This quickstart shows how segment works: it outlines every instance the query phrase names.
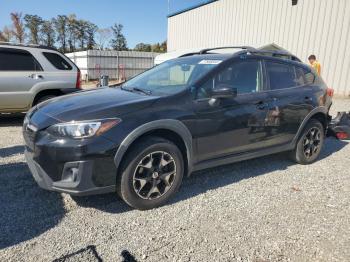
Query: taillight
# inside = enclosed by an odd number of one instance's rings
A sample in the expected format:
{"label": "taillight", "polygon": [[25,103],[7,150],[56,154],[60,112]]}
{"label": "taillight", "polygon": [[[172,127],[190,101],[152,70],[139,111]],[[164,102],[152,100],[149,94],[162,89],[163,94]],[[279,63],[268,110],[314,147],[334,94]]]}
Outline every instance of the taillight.
{"label": "taillight", "polygon": [[349,139],[348,138],[348,134],[345,132],[340,132],[336,133],[337,138],[341,140]]}
{"label": "taillight", "polygon": [[326,92],[327,94],[327,96],[332,97],[333,97],[334,93],[334,89],[330,88],[327,88]]}
{"label": "taillight", "polygon": [[81,89],[82,88],[81,83],[81,72],[79,68],[77,72],[76,87],[77,89]]}

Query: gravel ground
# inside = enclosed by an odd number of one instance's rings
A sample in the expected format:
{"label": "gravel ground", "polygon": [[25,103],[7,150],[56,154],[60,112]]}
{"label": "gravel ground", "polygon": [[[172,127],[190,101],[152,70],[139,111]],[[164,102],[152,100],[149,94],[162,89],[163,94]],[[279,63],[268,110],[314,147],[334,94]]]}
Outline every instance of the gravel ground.
{"label": "gravel ground", "polygon": [[[1,136],[0,147],[0,259],[4,261],[169,261],[350,261],[350,144],[332,139],[327,139],[321,158],[317,163],[309,166],[302,166],[294,164],[285,158],[283,154],[270,156],[195,173],[192,177],[185,180],[180,191],[169,205],[150,211],[140,211],[131,209],[113,194],[80,198],[73,198],[68,195],[41,190],[32,179],[24,159],[21,132],[21,117],[1,119],[0,128]],[[333,113],[337,110],[350,110],[350,100],[337,99],[334,104]]]}

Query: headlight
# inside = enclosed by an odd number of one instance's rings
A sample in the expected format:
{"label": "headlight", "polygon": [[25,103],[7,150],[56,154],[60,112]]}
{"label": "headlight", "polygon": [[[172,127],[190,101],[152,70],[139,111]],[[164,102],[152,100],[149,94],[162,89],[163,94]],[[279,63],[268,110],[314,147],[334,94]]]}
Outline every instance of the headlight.
{"label": "headlight", "polygon": [[106,119],[104,120],[83,121],[81,122],[72,122],[56,124],[48,128],[48,132],[56,136],[62,137],[79,138],[86,138],[100,135],[122,121],[119,119]]}

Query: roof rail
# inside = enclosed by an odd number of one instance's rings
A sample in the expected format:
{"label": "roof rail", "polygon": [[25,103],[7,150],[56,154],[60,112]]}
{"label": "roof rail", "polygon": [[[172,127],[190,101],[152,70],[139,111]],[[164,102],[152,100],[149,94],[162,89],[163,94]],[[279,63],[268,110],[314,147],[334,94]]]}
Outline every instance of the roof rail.
{"label": "roof rail", "polygon": [[36,48],[52,50],[57,51],[57,49],[56,48],[43,45],[35,44],[26,44],[22,43],[6,42],[0,41],[0,45],[12,46],[16,46],[27,47]]}
{"label": "roof rail", "polygon": [[213,50],[228,49],[241,49],[249,51],[247,52],[254,51],[258,50],[253,47],[247,46],[223,46],[225,47],[221,47],[209,48],[200,50],[198,54],[204,54],[208,53],[208,52]]}
{"label": "roof rail", "polygon": [[279,50],[262,50],[254,49],[256,50],[252,50],[246,51],[253,54],[255,54],[266,55],[274,57],[287,58],[287,59],[299,62],[301,62],[301,60],[297,57],[291,53],[287,51]]}

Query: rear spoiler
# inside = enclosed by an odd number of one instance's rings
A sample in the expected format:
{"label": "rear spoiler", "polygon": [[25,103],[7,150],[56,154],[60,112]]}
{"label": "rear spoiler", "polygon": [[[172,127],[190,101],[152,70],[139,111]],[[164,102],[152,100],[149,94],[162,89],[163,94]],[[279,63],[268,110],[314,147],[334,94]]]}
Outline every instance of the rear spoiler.
{"label": "rear spoiler", "polygon": [[347,112],[338,112],[337,116],[331,120],[327,133],[327,136],[332,136],[340,140],[350,140],[350,112],[346,113]]}

